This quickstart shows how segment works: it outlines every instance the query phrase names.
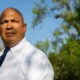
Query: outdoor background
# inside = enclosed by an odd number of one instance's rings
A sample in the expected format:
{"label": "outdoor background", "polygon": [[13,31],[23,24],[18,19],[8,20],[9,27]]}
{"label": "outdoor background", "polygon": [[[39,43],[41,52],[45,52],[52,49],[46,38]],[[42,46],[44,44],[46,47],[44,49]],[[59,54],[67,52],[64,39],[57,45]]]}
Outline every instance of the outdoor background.
{"label": "outdoor background", "polygon": [[[37,41],[41,41],[42,40],[43,41],[48,38],[49,39],[53,38],[52,37],[52,33],[57,26],[58,28],[58,26],[60,23],[60,21],[55,19],[56,18],[48,18],[45,20],[39,25],[36,26],[40,26],[34,29],[32,27],[32,23],[33,15],[32,10],[35,5],[35,2],[40,2],[40,0],[20,0],[22,1],[16,0],[13,1],[9,0],[5,1],[7,0],[1,0],[0,3],[0,14],[5,8],[12,7],[16,8],[20,10],[24,17],[25,23],[27,23],[27,27],[26,36],[27,40],[29,41],[34,45]],[[51,1],[49,1],[49,6],[53,5]],[[53,27],[51,26],[54,25]],[[43,26],[45,27],[40,27]]]}
{"label": "outdoor background", "polygon": [[[11,1],[13,0],[1,0],[0,3],[0,14],[5,8],[9,7],[13,7],[18,9],[22,12],[25,22],[26,24],[27,22],[27,27],[26,36],[27,40],[31,43],[36,47],[42,50],[48,57],[53,67],[54,71],[54,80],[80,80],[80,0],[28,0],[30,1],[26,0],[21,1],[17,0]],[[0,47],[2,46],[2,42],[0,40]]]}

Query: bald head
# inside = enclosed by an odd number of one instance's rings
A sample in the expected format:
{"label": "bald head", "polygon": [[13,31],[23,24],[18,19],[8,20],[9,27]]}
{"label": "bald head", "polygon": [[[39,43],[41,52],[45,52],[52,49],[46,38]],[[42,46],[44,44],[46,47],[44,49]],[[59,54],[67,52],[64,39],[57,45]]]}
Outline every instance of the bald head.
{"label": "bald head", "polygon": [[1,21],[3,17],[4,17],[7,12],[13,12],[17,13],[22,19],[24,23],[24,19],[22,14],[18,9],[10,7],[11,8],[7,8],[1,13],[0,17],[0,21]]}

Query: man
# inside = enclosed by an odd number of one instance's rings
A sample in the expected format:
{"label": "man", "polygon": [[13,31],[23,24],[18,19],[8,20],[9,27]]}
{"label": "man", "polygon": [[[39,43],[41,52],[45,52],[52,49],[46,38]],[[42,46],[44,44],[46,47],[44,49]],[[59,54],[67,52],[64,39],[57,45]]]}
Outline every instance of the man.
{"label": "man", "polygon": [[0,17],[0,34],[5,48],[10,48],[7,52],[6,56],[3,61],[2,58],[2,56],[4,52],[6,52],[4,48],[0,54],[1,56],[0,63],[0,80],[53,80],[54,73],[51,65],[46,55],[40,50],[31,45],[26,39],[25,37],[26,27],[26,23],[25,25],[23,17],[22,15],[17,9],[13,8],[8,8],[6,9],[2,12],[2,13]]}

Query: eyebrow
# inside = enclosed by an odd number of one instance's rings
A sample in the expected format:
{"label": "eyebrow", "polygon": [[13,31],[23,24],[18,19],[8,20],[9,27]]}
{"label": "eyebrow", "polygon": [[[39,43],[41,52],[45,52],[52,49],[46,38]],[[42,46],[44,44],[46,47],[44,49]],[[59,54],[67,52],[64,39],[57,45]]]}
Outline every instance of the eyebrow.
{"label": "eyebrow", "polygon": [[0,21],[19,21],[19,19],[13,19],[7,20],[9,19],[4,19]]}
{"label": "eyebrow", "polygon": [[9,21],[20,21],[17,19],[12,19]]}
{"label": "eyebrow", "polygon": [[14,22],[19,22],[19,20],[17,19],[12,19],[10,20],[4,19],[0,21],[0,24],[5,23],[9,21]]}

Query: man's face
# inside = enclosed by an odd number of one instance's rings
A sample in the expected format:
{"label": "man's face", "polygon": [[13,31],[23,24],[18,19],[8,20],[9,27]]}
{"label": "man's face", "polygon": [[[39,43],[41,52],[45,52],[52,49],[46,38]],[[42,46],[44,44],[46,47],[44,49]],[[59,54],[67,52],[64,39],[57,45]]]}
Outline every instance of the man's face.
{"label": "man's face", "polygon": [[7,45],[11,45],[11,47],[19,43],[19,42],[24,36],[26,29],[26,25],[25,25],[21,16],[18,12],[15,11],[10,9],[11,10],[6,10],[3,15],[0,22],[0,34],[4,44]]}

